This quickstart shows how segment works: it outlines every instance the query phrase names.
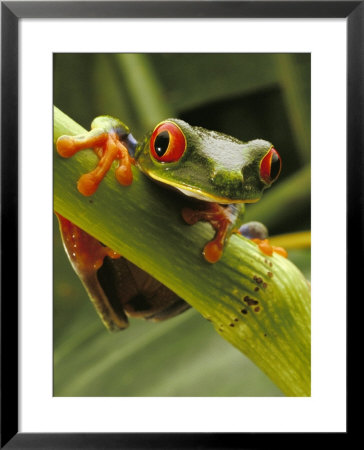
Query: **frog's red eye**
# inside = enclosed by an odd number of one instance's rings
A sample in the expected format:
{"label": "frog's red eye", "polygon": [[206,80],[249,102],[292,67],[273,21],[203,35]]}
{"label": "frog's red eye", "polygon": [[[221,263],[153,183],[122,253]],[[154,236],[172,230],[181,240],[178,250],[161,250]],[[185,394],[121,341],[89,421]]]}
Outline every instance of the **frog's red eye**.
{"label": "frog's red eye", "polygon": [[280,173],[281,169],[281,159],[277,151],[272,147],[268,152],[263,158],[260,164],[260,176],[263,182],[267,184],[273,183],[278,177]]}
{"label": "frog's red eye", "polygon": [[153,132],[150,141],[150,150],[152,155],[157,161],[164,162],[176,162],[181,158],[186,148],[186,139],[182,131],[175,123],[167,121],[168,122],[163,122],[156,127]]}

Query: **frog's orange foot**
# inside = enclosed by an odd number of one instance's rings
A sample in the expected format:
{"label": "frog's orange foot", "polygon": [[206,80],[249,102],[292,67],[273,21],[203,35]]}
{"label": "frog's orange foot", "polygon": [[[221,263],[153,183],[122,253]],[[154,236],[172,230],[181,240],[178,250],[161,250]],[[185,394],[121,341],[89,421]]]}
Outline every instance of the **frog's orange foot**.
{"label": "frog's orange foot", "polygon": [[271,246],[268,240],[269,239],[257,239],[255,238],[251,240],[256,243],[259,247],[262,252],[269,256],[272,256],[273,252],[277,253],[286,258],[288,257],[288,253],[285,249],[281,247]]}
{"label": "frog's orange foot", "polygon": [[125,186],[130,185],[133,179],[131,165],[134,161],[130,156],[127,148],[119,139],[118,135],[113,131],[107,132],[102,129],[94,129],[89,132],[82,135],[74,136],[62,136],[57,140],[56,147],[59,154],[66,158],[70,157],[82,149],[93,148],[98,156],[99,160],[97,167],[89,173],[82,175],[79,180],[77,185],[79,192],[86,196],[94,194],[103,178],[104,178],[114,161],[118,161],[118,167],[116,168],[115,175],[119,183]]}
{"label": "frog's orange foot", "polygon": [[226,240],[232,227],[232,213],[230,210],[229,206],[224,207],[216,203],[204,203],[198,209],[183,208],[182,213],[182,217],[187,224],[192,225],[200,221],[209,222],[216,231],[215,238],[206,244],[203,251],[204,258],[211,263],[216,263],[221,258]]}

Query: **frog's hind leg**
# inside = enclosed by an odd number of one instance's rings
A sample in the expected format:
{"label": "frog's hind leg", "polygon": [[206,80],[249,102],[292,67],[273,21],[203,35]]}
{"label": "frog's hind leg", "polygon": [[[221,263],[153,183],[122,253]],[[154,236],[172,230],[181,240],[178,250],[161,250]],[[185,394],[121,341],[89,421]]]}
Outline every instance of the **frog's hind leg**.
{"label": "frog's hind leg", "polygon": [[115,172],[116,177],[119,183],[125,186],[130,185],[133,179],[131,165],[133,161],[130,156],[127,148],[113,129],[107,130],[103,128],[95,128],[88,132],[75,136],[62,136],[57,140],[56,147],[59,154],[63,157],[67,158],[72,156],[79,151],[88,148],[93,148],[99,159],[97,167],[89,173],[82,175],[79,180],[77,185],[78,189],[83,195],[88,196],[94,194],[102,180],[115,160],[118,161],[118,166]]}
{"label": "frog's hind leg", "polygon": [[191,308],[191,306],[186,302],[182,299],[176,296],[176,300],[165,308],[166,309],[161,310],[154,314],[146,317],[146,320],[151,321],[160,322],[158,321],[163,321],[176,316]]}
{"label": "frog's hind leg", "polygon": [[287,257],[287,251],[281,247],[272,246],[269,242],[268,237],[268,231],[266,227],[262,223],[253,221],[245,224],[240,227],[239,232],[240,234],[256,243],[261,251],[270,257],[274,251],[282,256]]}
{"label": "frog's hind leg", "polygon": [[221,258],[226,240],[229,237],[233,230],[233,225],[240,212],[239,209],[232,205],[223,206],[216,203],[203,203],[199,208],[195,209],[187,208],[183,208],[182,212],[182,216],[186,223],[192,225],[200,221],[204,221],[209,222],[216,231],[214,239],[207,243],[204,248],[203,253],[206,260],[211,263],[215,263]]}
{"label": "frog's hind leg", "polygon": [[100,318],[106,327],[111,331],[119,330],[128,327],[128,320],[125,313],[122,308],[116,308],[110,301],[103,287],[100,283],[98,276],[98,272],[104,263],[104,257],[108,257],[114,260],[121,258],[118,254],[102,244],[90,235],[56,212],[59,223],[62,240],[67,254],[73,268],[81,280]]}

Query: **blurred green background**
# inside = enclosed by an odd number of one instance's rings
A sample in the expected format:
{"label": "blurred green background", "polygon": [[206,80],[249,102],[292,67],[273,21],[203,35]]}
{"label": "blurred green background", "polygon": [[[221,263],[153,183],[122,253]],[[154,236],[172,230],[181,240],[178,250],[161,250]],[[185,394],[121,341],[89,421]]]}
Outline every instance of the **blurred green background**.
{"label": "blurred green background", "polygon": [[[229,134],[245,141],[258,138],[270,140],[281,155],[283,166],[280,178],[258,204],[247,205],[247,220],[260,220],[268,226],[271,235],[310,230],[310,54],[196,54],[54,54],[54,105],[87,129],[95,116],[105,114],[117,117],[127,124],[138,140],[159,121],[169,117],[179,117],[189,123]],[[80,282],[71,267],[64,252],[55,219],[54,229],[54,396],[283,396],[280,390],[247,358],[216,334],[211,324],[192,309],[175,318],[156,324],[134,319],[127,330],[114,334],[108,333],[97,316]],[[310,248],[289,250],[289,257],[310,279]]]}

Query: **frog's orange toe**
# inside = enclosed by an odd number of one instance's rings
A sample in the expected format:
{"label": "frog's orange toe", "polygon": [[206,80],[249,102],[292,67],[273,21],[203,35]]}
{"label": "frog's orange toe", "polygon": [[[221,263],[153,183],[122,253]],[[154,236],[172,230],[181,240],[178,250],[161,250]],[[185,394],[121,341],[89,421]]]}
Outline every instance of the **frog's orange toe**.
{"label": "frog's orange toe", "polygon": [[213,241],[211,241],[205,245],[203,252],[203,254],[206,260],[210,263],[215,263],[221,258],[222,254],[222,248],[217,242]]}
{"label": "frog's orange toe", "polygon": [[56,145],[57,151],[59,155],[65,158],[68,158],[72,156],[78,151],[75,147],[74,143],[74,139],[70,136],[65,135],[58,138]]}
{"label": "frog's orange toe", "polygon": [[287,258],[288,258],[288,254],[286,250],[284,248],[280,247],[273,246],[273,251],[278,254],[279,254],[284,257]]}
{"label": "frog's orange toe", "polygon": [[260,250],[265,254],[269,256],[271,256],[273,253],[273,248],[269,243],[268,239],[262,239],[264,240],[258,239],[252,239],[252,241],[256,243],[259,247]]}
{"label": "frog's orange toe", "polygon": [[281,247],[271,246],[268,239],[260,240],[262,239],[252,239],[252,241],[256,243],[259,247],[262,252],[269,256],[272,256],[273,252],[274,252],[286,258],[288,257],[288,253],[285,249]]}
{"label": "frog's orange toe", "polygon": [[93,195],[96,191],[101,180],[96,180],[92,173],[88,173],[90,174],[86,174],[82,175],[78,181],[77,186],[79,192],[85,196],[89,196]]}
{"label": "frog's orange toe", "polygon": [[118,167],[115,171],[115,175],[117,180],[120,184],[124,186],[128,186],[132,184],[133,180],[133,176],[130,164],[128,165],[122,165]]}

